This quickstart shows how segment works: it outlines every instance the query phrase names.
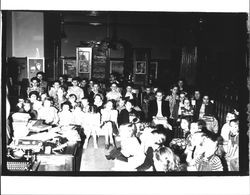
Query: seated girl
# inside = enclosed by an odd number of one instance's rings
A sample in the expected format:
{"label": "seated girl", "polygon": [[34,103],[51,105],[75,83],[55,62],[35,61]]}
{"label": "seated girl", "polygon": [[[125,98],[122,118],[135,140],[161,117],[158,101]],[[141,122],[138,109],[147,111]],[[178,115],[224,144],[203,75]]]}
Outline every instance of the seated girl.
{"label": "seated girl", "polygon": [[74,121],[73,115],[71,111],[71,106],[70,102],[67,101],[61,104],[61,110],[58,114],[59,118],[59,125],[62,126],[67,126],[71,124],[73,124],[73,119]]}
{"label": "seated girl", "polygon": [[115,145],[113,136],[118,134],[118,130],[117,128],[118,124],[117,123],[118,112],[119,111],[115,110],[115,105],[114,101],[110,100],[106,103],[104,110],[103,108],[101,111],[101,126],[103,133],[104,131],[105,139],[105,149],[109,149],[110,145],[116,146]]}
{"label": "seated girl", "polygon": [[58,115],[57,110],[53,105],[53,103],[52,98],[48,97],[49,98],[46,98],[41,109],[38,110],[38,119],[42,119],[45,120],[45,123],[51,125],[56,125],[58,123],[59,119]]}

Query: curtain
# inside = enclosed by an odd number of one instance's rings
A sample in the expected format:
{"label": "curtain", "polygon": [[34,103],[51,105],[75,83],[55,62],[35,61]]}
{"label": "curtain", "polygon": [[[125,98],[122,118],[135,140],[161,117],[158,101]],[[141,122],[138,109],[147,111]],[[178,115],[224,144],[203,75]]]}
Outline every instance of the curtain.
{"label": "curtain", "polygon": [[191,86],[195,85],[196,80],[197,66],[197,47],[183,47],[182,49],[182,53],[180,71],[180,78],[183,78],[186,82],[187,85]]}

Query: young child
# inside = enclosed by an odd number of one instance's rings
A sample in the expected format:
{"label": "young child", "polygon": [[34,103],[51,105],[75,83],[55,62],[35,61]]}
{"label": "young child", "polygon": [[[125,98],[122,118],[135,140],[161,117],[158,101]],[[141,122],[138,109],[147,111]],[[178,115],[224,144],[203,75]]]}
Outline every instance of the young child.
{"label": "young child", "polygon": [[239,121],[236,119],[234,119],[229,122],[230,128],[229,138],[228,145],[226,153],[226,158],[228,166],[228,170],[231,171],[239,171]]}
{"label": "young child", "polygon": [[209,133],[204,133],[203,138],[203,140],[200,145],[199,151],[200,155],[199,156],[195,161],[195,166],[197,171],[223,171],[223,168],[222,163],[220,159],[216,154],[216,152],[218,148],[218,136],[211,132],[210,133],[208,132]]}

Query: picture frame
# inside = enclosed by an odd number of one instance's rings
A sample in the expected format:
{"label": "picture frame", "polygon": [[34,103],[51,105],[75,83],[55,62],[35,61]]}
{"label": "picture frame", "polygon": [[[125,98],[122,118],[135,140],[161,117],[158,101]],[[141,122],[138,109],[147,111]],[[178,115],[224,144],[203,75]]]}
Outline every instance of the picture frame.
{"label": "picture frame", "polygon": [[78,47],[77,50],[77,55],[76,53],[77,59],[78,74],[79,73],[89,73],[89,74],[91,73],[92,59],[92,48],[90,47]]}
{"label": "picture frame", "polygon": [[152,61],[150,62],[149,71],[149,75],[152,75],[152,78],[157,79],[158,77],[158,62],[156,61]]}
{"label": "picture frame", "polygon": [[135,74],[146,74],[146,61],[136,61],[135,64]]}
{"label": "picture frame", "polygon": [[43,71],[41,72],[45,72],[44,58],[37,58],[31,57],[27,57],[27,76],[29,80],[33,77],[37,77],[36,76],[37,73]]}
{"label": "picture frame", "polygon": [[121,75],[123,74],[124,68],[124,61],[122,60],[110,60],[110,73],[119,73]]}

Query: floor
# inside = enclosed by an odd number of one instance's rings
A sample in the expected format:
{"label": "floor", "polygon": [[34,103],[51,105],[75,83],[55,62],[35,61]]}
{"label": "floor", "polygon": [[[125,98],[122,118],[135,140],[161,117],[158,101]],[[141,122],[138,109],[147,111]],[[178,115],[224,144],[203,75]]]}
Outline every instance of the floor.
{"label": "floor", "polygon": [[114,165],[114,161],[112,160],[107,160],[105,156],[106,155],[107,155],[112,147],[108,150],[105,149],[104,136],[100,136],[98,139],[98,149],[95,149],[93,143],[93,139],[94,138],[90,137],[87,149],[83,149],[81,163],[80,167],[80,171],[112,171],[111,169]]}

